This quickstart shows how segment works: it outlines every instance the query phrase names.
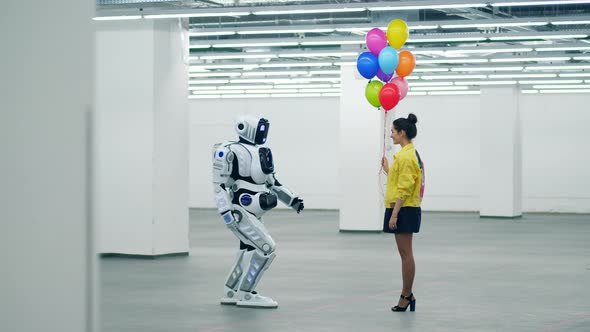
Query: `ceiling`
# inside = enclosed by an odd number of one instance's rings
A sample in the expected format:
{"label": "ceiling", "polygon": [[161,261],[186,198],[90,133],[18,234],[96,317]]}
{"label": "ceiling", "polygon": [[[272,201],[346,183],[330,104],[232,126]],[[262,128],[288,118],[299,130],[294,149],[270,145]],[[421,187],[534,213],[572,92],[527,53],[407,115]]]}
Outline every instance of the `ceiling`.
{"label": "ceiling", "polygon": [[226,0],[176,1],[97,0],[97,19],[154,19],[176,17],[189,18],[189,98],[245,98],[335,96],[340,94],[340,66],[355,63],[359,53],[366,51],[365,33],[373,27],[386,28],[390,21],[397,18],[405,20],[410,28],[410,37],[404,48],[413,52],[417,61],[416,69],[409,77],[410,95],[479,94],[481,87],[490,85],[519,86],[523,93],[567,93],[590,92],[590,1],[571,0],[551,1],[502,0],[481,2],[461,0],[427,1],[268,1]]}

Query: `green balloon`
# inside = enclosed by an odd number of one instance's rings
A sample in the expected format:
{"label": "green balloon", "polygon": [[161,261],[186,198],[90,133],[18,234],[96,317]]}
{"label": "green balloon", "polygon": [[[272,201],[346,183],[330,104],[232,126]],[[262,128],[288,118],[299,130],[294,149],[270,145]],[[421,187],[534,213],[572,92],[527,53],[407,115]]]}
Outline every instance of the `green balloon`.
{"label": "green balloon", "polygon": [[378,80],[371,80],[367,85],[365,90],[365,94],[366,98],[371,105],[375,107],[380,107],[381,105],[379,99],[379,93],[382,87],[383,87],[383,83]]}

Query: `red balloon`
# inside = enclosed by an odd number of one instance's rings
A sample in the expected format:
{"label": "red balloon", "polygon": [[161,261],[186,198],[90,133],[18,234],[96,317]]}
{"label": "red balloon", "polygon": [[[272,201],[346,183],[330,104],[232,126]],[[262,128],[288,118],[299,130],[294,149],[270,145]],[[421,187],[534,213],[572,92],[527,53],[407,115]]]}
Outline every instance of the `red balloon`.
{"label": "red balloon", "polygon": [[400,91],[397,85],[390,83],[386,83],[382,88],[379,93],[379,99],[382,108],[388,111],[394,108],[399,102],[401,98]]}

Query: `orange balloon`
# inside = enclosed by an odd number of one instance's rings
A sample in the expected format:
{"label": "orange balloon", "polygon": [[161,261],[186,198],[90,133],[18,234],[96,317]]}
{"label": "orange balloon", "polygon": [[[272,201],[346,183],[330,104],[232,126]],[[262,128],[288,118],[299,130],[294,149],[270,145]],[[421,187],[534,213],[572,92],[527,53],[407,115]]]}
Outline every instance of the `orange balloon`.
{"label": "orange balloon", "polygon": [[399,77],[405,77],[411,74],[415,67],[415,58],[413,54],[409,51],[405,50],[400,52],[399,53],[399,60],[398,65],[396,69],[396,72]]}

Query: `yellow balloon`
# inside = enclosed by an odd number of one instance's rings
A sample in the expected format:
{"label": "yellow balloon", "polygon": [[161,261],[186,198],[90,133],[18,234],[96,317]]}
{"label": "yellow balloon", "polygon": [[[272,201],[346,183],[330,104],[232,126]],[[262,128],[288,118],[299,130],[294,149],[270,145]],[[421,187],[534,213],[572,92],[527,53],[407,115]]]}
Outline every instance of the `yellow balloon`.
{"label": "yellow balloon", "polygon": [[389,42],[390,46],[396,49],[400,49],[405,43],[409,36],[408,26],[407,26],[406,22],[400,19],[395,19],[389,23],[386,35]]}

